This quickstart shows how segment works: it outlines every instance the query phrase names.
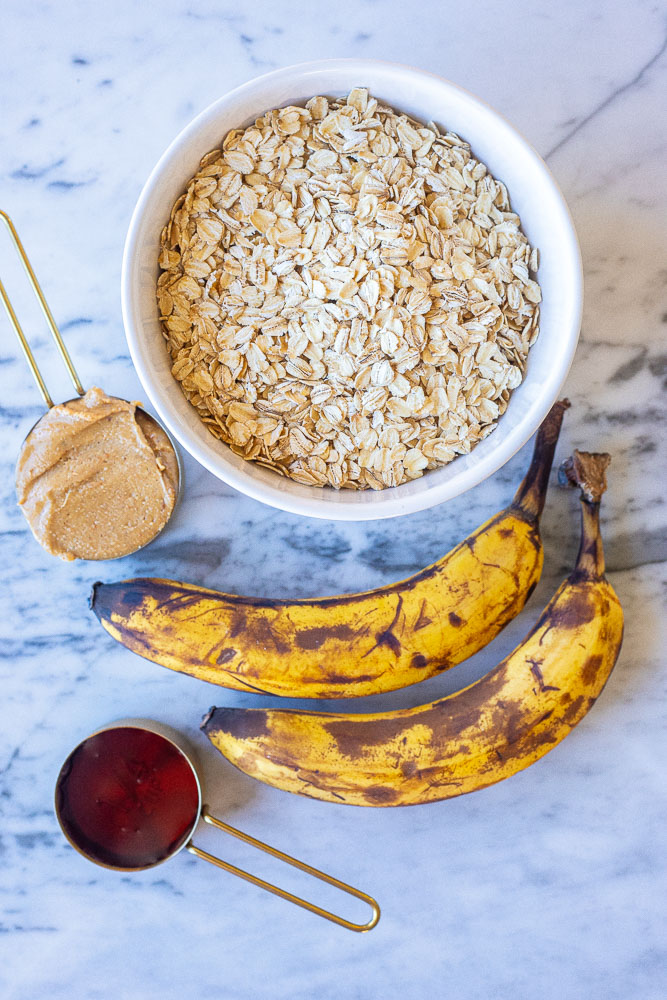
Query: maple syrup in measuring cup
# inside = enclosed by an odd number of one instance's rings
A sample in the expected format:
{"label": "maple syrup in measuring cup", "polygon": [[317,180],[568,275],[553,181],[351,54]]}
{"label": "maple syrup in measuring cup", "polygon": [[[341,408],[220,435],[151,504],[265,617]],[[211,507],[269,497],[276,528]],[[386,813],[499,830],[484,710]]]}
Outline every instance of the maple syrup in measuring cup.
{"label": "maple syrup in measuring cup", "polygon": [[56,788],[56,809],[63,830],[72,844],[93,861],[114,868],[135,870],[150,867],[168,858],[185,845],[198,818],[200,807],[199,785],[188,759],[170,740],[152,731],[131,727],[120,727],[102,731],[90,737],[77,747],[63,765]]}

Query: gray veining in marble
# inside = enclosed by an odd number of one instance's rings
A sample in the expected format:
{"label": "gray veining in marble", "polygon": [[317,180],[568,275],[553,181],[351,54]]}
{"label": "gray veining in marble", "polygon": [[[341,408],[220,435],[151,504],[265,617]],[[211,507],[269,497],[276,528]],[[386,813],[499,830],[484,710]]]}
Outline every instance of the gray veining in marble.
{"label": "gray veining in marble", "polygon": [[[527,447],[487,483],[438,509],[375,524],[316,522],[271,510],[234,492],[186,458],[187,493],[168,531],[144,552],[112,565],[61,564],[35,545],[13,500],[13,462],[22,438],[41,413],[39,399],[4,318],[0,318],[3,601],[0,648],[3,716],[0,738],[3,867],[0,876],[0,990],[6,999],[85,1000],[176,998],[371,1000],[394,998],[653,1000],[666,996],[665,889],[664,601],[667,509],[664,499],[667,300],[665,260],[667,13],[664,3],[522,0],[506,4],[342,0],[330,5],[289,1],[238,6],[209,0],[92,4],[79,0],[4,0],[0,25],[0,205],[13,215],[85,383],[141,399],[123,336],[118,293],[122,244],[134,202],[153,163],[182,125],[219,95],[256,74],[306,58],[372,56],[418,65],[454,80],[495,105],[546,156],[571,208],[583,251],[586,292],[581,342],[566,388],[571,401],[558,456],[577,446],[613,453],[603,520],[610,577],[626,609],[625,649],[599,704],[563,744],[531,769],[476,795],[409,810],[361,810],[296,798],[256,783],[227,766],[198,733],[198,722],[210,704],[256,704],[258,699],[173,675],[117,646],[100,630],[85,604],[92,581],[161,574],[234,591],[302,596],[376,586],[399,578],[434,560],[508,500],[528,461]],[[377,895],[383,918],[372,934],[356,937],[182,854],[167,865],[132,877],[92,867],[75,854],[60,835],[51,807],[54,778],[71,746],[102,722],[143,713],[181,728],[199,750],[210,806],[232,822]],[[544,577],[525,611],[490,647],[457,670],[405,691],[355,702],[353,711],[412,705],[458,688],[482,674],[521,638],[572,563],[577,545],[575,498],[553,487],[543,522],[546,558]],[[1,241],[0,264],[57,399],[72,395],[7,242]],[[204,830],[199,839],[233,860],[306,893],[312,886]]]}

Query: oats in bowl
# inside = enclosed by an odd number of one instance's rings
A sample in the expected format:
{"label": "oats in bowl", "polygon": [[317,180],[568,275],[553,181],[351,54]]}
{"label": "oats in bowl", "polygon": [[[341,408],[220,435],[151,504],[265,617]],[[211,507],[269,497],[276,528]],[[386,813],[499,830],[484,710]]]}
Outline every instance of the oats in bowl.
{"label": "oats in bowl", "polygon": [[247,129],[229,131],[221,147],[208,153],[173,210],[162,236],[157,300],[174,376],[210,431],[239,455],[306,485],[379,490],[412,480],[470,450],[492,431],[523,375],[528,352],[538,333],[540,287],[534,279],[538,252],[530,248],[503,184],[492,177],[462,139],[379,104],[365,89],[356,88],[342,101],[315,96],[304,106],[270,110]]}

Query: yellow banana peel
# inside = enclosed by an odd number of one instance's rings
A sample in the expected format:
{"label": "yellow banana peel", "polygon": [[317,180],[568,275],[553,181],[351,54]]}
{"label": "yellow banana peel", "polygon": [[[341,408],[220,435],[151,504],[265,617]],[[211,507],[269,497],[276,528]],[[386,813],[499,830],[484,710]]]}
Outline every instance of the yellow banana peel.
{"label": "yellow banana peel", "polygon": [[556,403],[538,431],[532,463],[512,503],[437,562],[404,581],[363,593],[294,601],[233,595],[163,579],[141,578],[112,584],[96,583],[90,605],[111,637],[145,658],[200,679],[235,689],[300,698],[357,697],[396,689],[421,681],[468,658],[492,640],[520,611],[540,578],[544,558],[539,528],[557,438],[568,400]]}
{"label": "yellow banana peel", "polygon": [[582,487],[582,540],[575,569],[555,595],[526,639],[486,676],[456,694],[416,708],[368,715],[264,709],[213,708],[201,726],[216,748],[240,770],[275,787],[328,801],[368,806],[396,806],[430,802],[478,790],[499,781],[532,764],[558,744],[589,711],[605,685],[620,650],[623,631],[623,612],[614,590],[604,576],[604,558],[599,526],[599,506],[608,456],[577,453],[567,468],[570,478]]}

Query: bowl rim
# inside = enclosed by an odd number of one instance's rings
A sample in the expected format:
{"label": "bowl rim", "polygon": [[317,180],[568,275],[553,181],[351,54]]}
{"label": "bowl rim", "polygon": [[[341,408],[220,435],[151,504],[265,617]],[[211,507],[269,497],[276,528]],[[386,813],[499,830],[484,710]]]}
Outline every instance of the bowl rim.
{"label": "bowl rim", "polygon": [[[572,217],[562,192],[544,160],[514,125],[493,107],[463,87],[431,71],[396,62],[352,57],[313,60],[286,66],[251,79],[222,95],[197,114],[175,137],[157,161],[144,184],[132,214],[125,242],[121,271],[121,302],[124,327],[131,358],[143,387],[163,423],[189,454],[212,474],[245,495],[283,511],[318,518],[345,521],[377,520],[425,510],[460,495],[494,474],[530,439],[559,395],[571,367],[579,337],[583,308],[583,270],[581,253]],[[526,412],[492,451],[472,466],[463,466],[459,474],[444,482],[430,485],[426,476],[401,486],[373,492],[373,503],[361,499],[370,491],[335,491],[331,488],[307,487],[276,475],[276,487],[253,476],[253,469],[236,468],[218,453],[214,453],[173,415],[160,390],[158,380],[140,352],[141,322],[136,314],[134,262],[138,259],[139,234],[144,214],[157,185],[178,151],[186,147],[202,126],[259,86],[278,85],[314,73],[345,70],[360,77],[374,68],[395,72],[398,76],[428,78],[453,92],[455,97],[478,106],[482,111],[498,120],[516,138],[531,166],[544,176],[560,212],[566,238],[563,248],[563,260],[567,262],[569,301],[563,328],[562,352],[539,396],[530,403]],[[407,495],[400,492],[406,485],[413,488]],[[243,462],[243,466],[254,467],[253,462]]]}

